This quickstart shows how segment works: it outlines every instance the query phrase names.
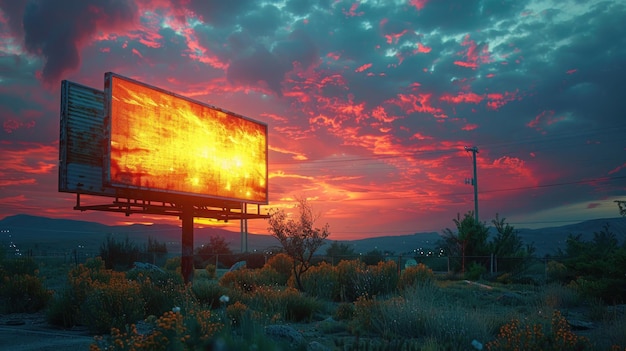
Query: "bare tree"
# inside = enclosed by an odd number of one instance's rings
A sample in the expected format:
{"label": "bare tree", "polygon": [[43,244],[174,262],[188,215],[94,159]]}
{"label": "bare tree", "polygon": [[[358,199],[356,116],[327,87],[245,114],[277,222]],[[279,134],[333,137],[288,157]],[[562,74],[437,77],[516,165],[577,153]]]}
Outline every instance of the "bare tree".
{"label": "bare tree", "polygon": [[298,217],[294,219],[289,218],[286,212],[281,209],[272,209],[270,212],[268,231],[279,240],[285,251],[293,260],[293,271],[298,290],[304,291],[301,281],[301,275],[309,269],[311,265],[311,259],[315,252],[324,244],[324,240],[330,235],[328,222],[321,228],[315,228],[314,225],[319,216],[314,214],[306,199],[302,198],[297,200],[298,202],[296,206],[299,210]]}

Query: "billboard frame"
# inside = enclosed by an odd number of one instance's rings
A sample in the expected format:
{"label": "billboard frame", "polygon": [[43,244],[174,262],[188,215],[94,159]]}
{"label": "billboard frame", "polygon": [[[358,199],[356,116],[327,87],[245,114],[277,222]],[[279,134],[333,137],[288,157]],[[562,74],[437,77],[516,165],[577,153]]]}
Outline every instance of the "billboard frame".
{"label": "billboard frame", "polygon": [[[83,211],[91,210],[123,213],[127,216],[134,214],[149,214],[178,216],[182,223],[181,273],[186,284],[193,279],[194,272],[193,255],[194,218],[207,218],[227,221],[232,220],[241,220],[241,252],[248,252],[247,242],[248,232],[247,219],[268,219],[270,215],[261,213],[261,205],[267,205],[269,201],[268,166],[268,125],[243,116],[189,99],[170,92],[108,72],[105,75],[105,92],[65,80],[61,83],[61,110],[60,123],[58,192],[76,193],[76,204],[73,209]],[[260,125],[264,128],[265,154],[265,200],[256,202],[215,196],[203,196],[199,194],[181,194],[174,192],[108,186],[106,175],[110,170],[110,123],[111,77],[120,77],[159,91]],[[107,204],[87,205],[82,202],[81,195],[115,198],[112,202]],[[256,213],[248,210],[248,204],[256,205]],[[73,95],[72,88],[82,90],[82,94]],[[89,147],[84,151],[78,144]]]}

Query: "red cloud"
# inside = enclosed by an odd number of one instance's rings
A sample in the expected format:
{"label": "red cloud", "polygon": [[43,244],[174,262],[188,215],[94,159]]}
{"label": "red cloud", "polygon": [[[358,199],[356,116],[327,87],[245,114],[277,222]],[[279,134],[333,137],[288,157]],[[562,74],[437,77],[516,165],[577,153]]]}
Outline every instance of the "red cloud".
{"label": "red cloud", "polygon": [[3,125],[3,129],[4,129],[6,133],[10,134],[17,130],[21,128],[28,128],[26,129],[32,128],[36,125],[35,121],[24,122],[18,121],[14,119],[9,119],[4,121]]}
{"label": "red cloud", "polygon": [[438,108],[431,106],[430,102],[432,95],[431,93],[421,93],[417,94],[398,94],[398,98],[389,100],[389,102],[394,104],[398,106],[404,110],[408,114],[416,112],[425,113],[429,113],[434,115],[442,112],[442,110]]}
{"label": "red cloud", "polygon": [[469,131],[474,130],[478,128],[478,125],[476,124],[467,124],[461,128],[463,129],[461,130]]}
{"label": "red cloud", "polygon": [[509,102],[518,99],[517,95],[517,91],[513,92],[505,92],[504,94],[500,93],[491,93],[487,95],[488,102],[486,106],[490,109],[496,110],[507,104]]}
{"label": "red cloud", "polygon": [[409,3],[410,5],[414,7],[418,10],[422,10],[428,2],[430,0],[410,0]]}
{"label": "red cloud", "polygon": [[363,11],[357,12],[357,10],[360,5],[360,3],[358,2],[354,2],[356,3],[353,3],[348,11],[347,12],[344,8],[343,12],[344,14],[345,15],[349,17],[356,17],[361,16],[365,13]]}
{"label": "red cloud", "polygon": [[370,63],[366,64],[365,64],[359,67],[354,71],[356,72],[362,72],[370,68],[373,65]]}
{"label": "red cloud", "polygon": [[464,103],[471,103],[478,104],[485,98],[482,96],[472,92],[466,93],[461,92],[455,96],[454,95],[446,94],[440,97],[440,100],[445,102],[457,104]]}
{"label": "red cloud", "polygon": [[427,53],[431,52],[432,49],[429,47],[425,46],[421,43],[417,43],[418,49],[414,52],[417,53]]}
{"label": "red cloud", "polygon": [[453,63],[459,66],[469,68],[476,69],[480,64],[493,62],[490,56],[488,44],[484,44],[479,48],[475,42],[470,39],[470,35],[468,33],[464,39],[464,41],[460,44],[468,48],[456,54],[464,57],[465,55],[465,60],[458,60]]}
{"label": "red cloud", "polygon": [[549,126],[553,124],[561,121],[566,118],[563,116],[555,117],[555,111],[551,110],[545,110],[539,114],[532,120],[526,124],[527,127],[532,128],[538,131],[543,131],[545,126]]}

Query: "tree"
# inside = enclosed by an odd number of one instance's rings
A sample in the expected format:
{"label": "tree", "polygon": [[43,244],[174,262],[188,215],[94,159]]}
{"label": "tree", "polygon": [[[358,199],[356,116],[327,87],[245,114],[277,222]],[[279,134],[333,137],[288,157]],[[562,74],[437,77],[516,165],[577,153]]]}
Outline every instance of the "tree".
{"label": "tree", "polygon": [[273,209],[270,211],[268,231],[280,242],[286,254],[290,256],[293,261],[293,272],[297,287],[300,291],[304,291],[301,281],[301,275],[309,269],[311,265],[311,259],[314,253],[324,244],[324,240],[330,235],[328,222],[321,228],[315,228],[314,225],[319,216],[314,215],[312,210],[305,198],[299,199],[296,207],[300,211],[296,219],[288,218],[288,214],[283,209]]}
{"label": "tree", "polygon": [[100,251],[100,257],[104,260],[106,269],[126,269],[131,268],[134,263],[138,260],[140,250],[138,246],[126,236],[123,241],[116,240],[112,235],[108,235],[105,241],[101,244]]}
{"label": "tree", "polygon": [[155,238],[153,238],[149,236],[148,239],[147,247],[146,248],[146,252],[160,255],[164,255],[168,253],[167,247],[166,243],[161,243]]}
{"label": "tree", "polygon": [[376,265],[380,262],[384,262],[385,260],[385,253],[380,250],[376,249],[374,249],[364,254],[361,258],[362,261],[367,265]]}
{"label": "tree", "polygon": [[326,252],[326,256],[329,256],[333,258],[333,263],[335,262],[334,260],[335,256],[338,260],[348,260],[352,259],[356,257],[354,250],[349,244],[345,243],[340,243],[337,241],[333,241],[327,249]]}
{"label": "tree", "polygon": [[226,240],[220,236],[214,235],[209,238],[209,242],[196,249],[196,254],[200,256],[201,260],[204,262],[211,260],[215,260],[216,255],[221,255],[228,256],[228,258],[232,260],[232,253]]}
{"label": "tree", "polygon": [[620,214],[622,216],[626,217],[626,201],[624,201],[616,200],[615,202],[617,203],[619,208]]}
{"label": "tree", "polygon": [[463,220],[458,213],[457,218],[453,220],[456,226],[457,231],[455,232],[448,228],[443,230],[444,243],[443,244],[451,256],[461,256],[462,260],[461,265],[461,272],[465,272],[467,256],[480,256],[489,254],[487,243],[488,233],[488,228],[481,222],[476,222],[474,215],[472,210],[465,214]]}
{"label": "tree", "polygon": [[569,278],[574,280],[583,293],[590,296],[598,297],[609,303],[623,303],[626,295],[626,282],[623,278],[626,274],[626,241],[620,246],[616,235],[610,229],[606,224],[600,232],[594,232],[593,240],[589,241],[582,240],[580,235],[569,235],[566,244],[566,258],[564,263],[568,270]]}
{"label": "tree", "polygon": [[510,271],[509,267],[514,267],[514,270],[520,271],[524,269],[528,260],[524,260],[535,253],[536,249],[532,243],[525,246],[523,241],[519,235],[519,233],[514,227],[507,223],[505,218],[500,219],[498,213],[492,222],[497,232],[495,237],[490,241],[489,246],[490,252],[498,257],[505,258],[512,258],[514,259],[508,267],[499,267],[505,269],[506,271]]}
{"label": "tree", "polygon": [[161,261],[166,256],[168,252],[166,243],[161,243],[155,238],[149,236],[147,244],[142,248],[145,249],[141,253],[140,258],[143,260],[149,261],[155,265],[157,261]]}
{"label": "tree", "polygon": [[494,254],[502,256],[512,256],[514,257],[531,256],[535,254],[536,248],[533,243],[525,244],[519,235],[519,231],[512,226],[505,222],[506,218],[499,219],[499,215],[497,213],[495,218],[492,222],[497,231],[496,237],[490,243],[492,251]]}

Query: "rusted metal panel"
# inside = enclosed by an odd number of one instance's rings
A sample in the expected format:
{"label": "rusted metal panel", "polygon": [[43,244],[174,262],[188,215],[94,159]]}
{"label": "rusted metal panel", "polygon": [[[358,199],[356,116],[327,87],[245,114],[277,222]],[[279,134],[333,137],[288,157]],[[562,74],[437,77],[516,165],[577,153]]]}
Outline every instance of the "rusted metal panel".
{"label": "rusted metal panel", "polygon": [[104,134],[103,124],[104,112],[104,92],[102,91],[64,80],[61,89],[61,110],[59,156],[59,191],[64,192],[114,196],[114,190],[103,186]]}

